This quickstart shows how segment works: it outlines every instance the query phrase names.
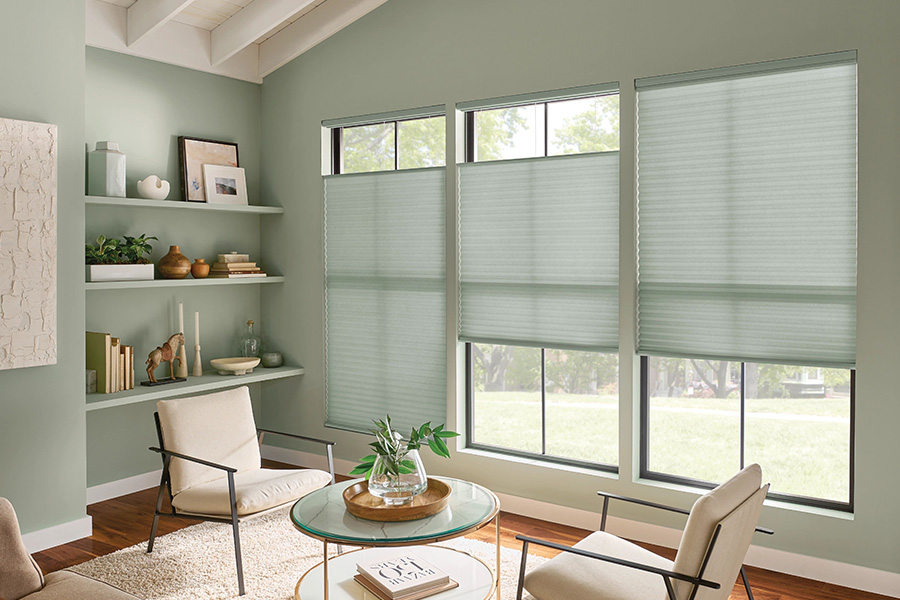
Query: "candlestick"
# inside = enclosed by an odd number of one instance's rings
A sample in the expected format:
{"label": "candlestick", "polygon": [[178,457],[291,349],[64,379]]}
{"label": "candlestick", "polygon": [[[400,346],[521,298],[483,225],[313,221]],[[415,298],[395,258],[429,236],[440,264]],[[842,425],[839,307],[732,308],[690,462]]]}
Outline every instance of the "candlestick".
{"label": "candlestick", "polygon": [[200,336],[199,315],[199,311],[195,311],[195,343],[198,347],[200,344]]}
{"label": "candlestick", "polygon": [[[177,351],[178,360],[175,363],[175,376],[178,378],[186,378],[188,374],[186,346],[186,339],[179,347]],[[178,310],[179,324],[179,331],[183,336],[184,330],[183,307],[183,303],[179,302]]]}
{"label": "candlestick", "polygon": [[194,349],[195,349],[194,361],[193,366],[192,375],[196,377],[202,376],[202,363],[200,351],[202,347],[198,344],[196,344]]}

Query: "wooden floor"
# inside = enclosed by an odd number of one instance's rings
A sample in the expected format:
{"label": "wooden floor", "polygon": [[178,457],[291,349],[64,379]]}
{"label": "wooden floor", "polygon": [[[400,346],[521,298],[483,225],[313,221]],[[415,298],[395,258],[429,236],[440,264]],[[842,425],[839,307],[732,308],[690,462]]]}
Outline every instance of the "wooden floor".
{"label": "wooden floor", "polygon": [[[151,489],[90,505],[87,510],[93,521],[93,536],[37,553],[33,557],[45,572],[59,570],[148,540],[157,490]],[[889,597],[860,591],[756,568],[748,567],[747,571],[756,600],[885,600]],[[571,545],[587,535],[588,531],[512,514],[501,512],[501,545],[519,550],[522,544],[514,539],[516,535],[523,534],[563,544]],[[158,533],[163,535],[193,524],[179,519],[161,518]],[[494,528],[490,525],[466,537],[492,543],[496,540]],[[669,558],[674,558],[674,550],[641,543],[645,547]],[[734,600],[746,600],[747,596],[742,585],[735,585],[730,598]],[[531,546],[535,555],[552,556],[556,553],[550,549]]]}

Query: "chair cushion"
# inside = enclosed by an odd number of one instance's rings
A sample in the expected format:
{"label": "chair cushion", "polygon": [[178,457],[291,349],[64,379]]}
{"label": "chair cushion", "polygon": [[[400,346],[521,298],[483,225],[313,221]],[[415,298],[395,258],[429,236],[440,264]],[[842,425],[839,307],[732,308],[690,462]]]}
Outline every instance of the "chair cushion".
{"label": "chair cushion", "polygon": [[[235,474],[235,489],[238,516],[243,516],[266,510],[298,499],[310,492],[323,487],[332,481],[330,475],[324,471],[312,469],[294,470],[259,469]],[[189,488],[174,496],[172,504],[179,513],[230,517],[231,512],[227,478],[217,480]]]}
{"label": "chair cushion", "polygon": [[[664,600],[668,597],[662,576],[598,560],[566,553],[562,553],[525,575],[524,587],[537,600]],[[672,562],[632,543],[604,532],[594,532],[573,546],[593,552],[669,570],[673,567]]]}
{"label": "chair cushion", "polygon": [[[174,451],[234,468],[240,471],[260,469],[261,459],[248,387],[238,388],[200,396],[159,401],[157,405],[165,448]],[[172,492],[174,496],[184,490],[216,480],[225,476],[224,471],[173,458],[170,464]]]}
{"label": "chair cushion", "polygon": [[106,583],[68,571],[60,571],[47,574],[44,588],[28,596],[26,600],[68,600],[79,599],[102,600],[136,600],[137,597]]}
{"label": "chair cushion", "polygon": [[9,600],[17,600],[40,589],[44,581],[40,570],[28,552],[23,543],[16,515],[11,503],[5,498],[0,498],[0,597]]}
{"label": "chair cushion", "polygon": [[[697,575],[717,524],[761,488],[761,467],[757,463],[746,467],[732,478],[712,490],[695,501],[685,526],[674,563],[674,571],[691,575]],[[689,583],[675,581],[674,586],[678,598],[687,598],[693,586]]]}

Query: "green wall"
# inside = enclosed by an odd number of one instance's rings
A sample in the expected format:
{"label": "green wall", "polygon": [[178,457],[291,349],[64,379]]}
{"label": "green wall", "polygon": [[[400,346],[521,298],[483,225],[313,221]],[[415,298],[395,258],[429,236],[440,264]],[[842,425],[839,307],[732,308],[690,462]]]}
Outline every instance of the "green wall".
{"label": "green wall", "polygon": [[[337,440],[337,457],[352,460],[366,453],[364,436],[324,428],[321,125],[323,119],[440,104],[453,108],[460,101],[613,81],[621,82],[621,293],[620,473],[619,477],[458,452],[451,462],[428,462],[435,472],[473,479],[499,492],[592,511],[598,510],[597,489],[686,506],[697,496],[690,491],[637,480],[637,360],[634,354],[634,78],[851,49],[859,50],[859,190],[858,353],[856,426],[856,510],[852,517],[770,503],[761,520],[778,531],[774,537],[754,540],[759,545],[899,573],[900,569],[900,513],[893,509],[900,487],[893,465],[900,452],[896,372],[900,359],[900,315],[895,307],[900,294],[900,237],[896,234],[900,213],[895,191],[900,188],[900,121],[898,116],[900,36],[896,36],[900,5],[890,0],[869,0],[864,5],[840,0],[627,2],[508,0],[392,0],[267,77],[262,87],[262,193],[287,209],[283,219],[263,225],[263,247],[289,278],[282,288],[263,290],[264,317],[279,328],[264,327],[264,334],[308,369],[301,381],[276,387],[266,394],[262,415],[268,424],[294,423],[305,434]],[[462,391],[459,379],[448,378],[448,421],[460,429]],[[455,340],[456,312],[448,309],[448,370],[458,374],[463,367]],[[455,151],[456,122],[448,118],[448,151]],[[448,166],[448,198],[455,198],[456,168]],[[617,515],[643,520],[650,518],[644,511],[617,509]],[[448,265],[455,263],[455,232],[448,231]],[[448,282],[448,307],[455,306],[456,285]],[[677,528],[683,523],[673,518],[654,522]],[[448,222],[455,222],[455,206],[448,202]]]}
{"label": "green wall", "polygon": [[58,364],[50,366],[0,371],[0,495],[9,498],[17,510],[22,530],[29,532],[85,517],[85,431],[83,407],[83,338],[84,304],[80,291],[83,274],[81,255],[84,212],[82,206],[84,159],[84,3],[67,0],[43,0],[39,2],[0,2],[0,23],[5,23],[0,40],[0,117],[58,124],[58,258],[57,273],[58,295]]}
{"label": "green wall", "polygon": [[[237,142],[240,164],[246,171],[250,203],[267,203],[259,197],[260,85],[254,84],[93,48],[86,48],[85,138],[89,150],[100,140],[117,141],[127,158],[127,195],[136,198],[136,181],[154,173],[171,183],[170,199],[182,199],[177,143],[179,135]],[[202,355],[207,369],[211,358],[237,355],[240,327],[249,319],[260,321],[260,285],[207,288],[99,291],[87,292],[86,330],[109,332],[135,347],[135,367],[138,377],[147,354],[177,330],[177,303],[183,302],[190,367],[193,363],[193,313],[201,312]],[[145,234],[158,236],[151,258],[155,263],[175,244],[189,257],[214,261],[218,252],[249,252],[254,260],[264,260],[260,255],[260,220],[276,217],[230,213],[207,213],[99,206],[86,207],[85,239],[92,242],[100,233],[108,237]],[[146,449],[157,443],[153,418],[154,402],[87,412],[87,486],[93,486],[160,469],[159,457]]]}

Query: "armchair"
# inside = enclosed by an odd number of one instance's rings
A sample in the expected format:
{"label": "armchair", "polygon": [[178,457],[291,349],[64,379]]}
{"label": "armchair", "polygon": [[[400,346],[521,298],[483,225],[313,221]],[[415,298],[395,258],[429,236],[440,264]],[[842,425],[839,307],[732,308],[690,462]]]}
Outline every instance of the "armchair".
{"label": "armchair", "polygon": [[[753,598],[742,563],[754,532],[772,534],[772,530],[756,527],[769,484],[761,486],[761,468],[754,463],[695,502],[690,512],[659,504],[598,492],[604,499],[600,531],[593,533],[573,547],[565,546],[526,536],[516,536],[523,544],[516,600],[521,600],[524,588],[537,600],[550,600],[574,598],[605,600],[727,600],[739,571],[750,600]],[[605,532],[608,508],[610,499],[628,501],[650,507],[689,515],[674,562]],[[526,575],[527,549],[533,543],[563,552]]]}
{"label": "armchair", "polygon": [[9,600],[137,600],[136,597],[106,583],[68,571],[61,571],[50,573],[45,576],[37,564],[28,552],[22,540],[15,512],[10,502],[5,498],[0,498],[0,597]]}
{"label": "armchair", "polygon": [[[332,450],[333,442],[292,434],[256,428],[248,388],[244,387],[196,397],[158,401],[155,417],[160,446],[149,449],[160,454],[163,462],[163,469],[147,552],[152,552],[160,516],[228,523],[232,525],[239,594],[245,594],[238,522],[275,510],[335,481]],[[261,468],[260,445],[265,434],[273,434],[319,443],[325,446],[329,472],[313,469],[286,470]],[[172,511],[162,512],[164,493],[168,493]]]}

